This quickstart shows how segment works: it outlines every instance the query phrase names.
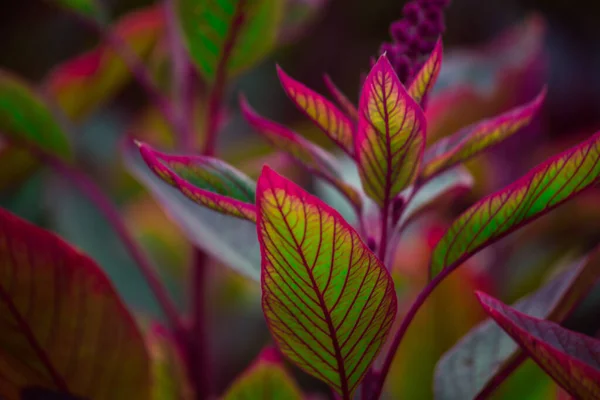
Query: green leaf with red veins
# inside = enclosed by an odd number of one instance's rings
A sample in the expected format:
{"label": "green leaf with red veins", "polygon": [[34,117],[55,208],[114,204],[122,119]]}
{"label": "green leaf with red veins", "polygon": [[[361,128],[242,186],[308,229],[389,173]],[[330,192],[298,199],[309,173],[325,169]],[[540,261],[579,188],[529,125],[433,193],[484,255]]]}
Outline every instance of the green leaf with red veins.
{"label": "green leaf with red veins", "polygon": [[[438,400],[456,400],[475,398],[490,387],[493,381],[505,375],[507,370],[514,367],[514,363],[520,363],[519,359],[523,354],[516,343],[492,320],[488,319],[473,329],[440,359],[436,368],[434,397]],[[531,295],[517,302],[513,307],[517,310],[533,317],[547,319],[558,322],[562,321],[575,304],[585,296],[593,286],[600,274],[600,250],[596,253],[577,262],[564,272],[555,277]]]}
{"label": "green leaf with red veins", "polygon": [[210,82],[229,76],[238,74],[254,65],[269,53],[275,44],[283,10],[283,0],[177,0],[177,16],[179,20],[184,40],[191,57],[202,76]]}
{"label": "green leaf with red veins", "polygon": [[289,129],[272,121],[262,117],[255,112],[248,103],[246,99],[242,95],[240,102],[242,113],[244,117],[251,126],[268,140],[274,147],[287,153],[296,161],[312,173],[316,174],[333,186],[351,202],[356,210],[362,208],[362,198],[360,193],[357,189],[343,181],[340,177],[339,167],[336,162],[335,158],[329,153],[315,144],[305,139]]}
{"label": "green leaf with red veins", "polygon": [[545,88],[534,100],[529,103],[511,110],[497,117],[478,122],[459,131],[452,135],[437,142],[425,152],[421,174],[422,179],[427,179],[459,163],[463,162],[488,149],[500,143],[511,136],[530,123],[539,110],[544,100],[546,93]]}
{"label": "green leaf with red veins", "polygon": [[227,391],[222,400],[297,400],[302,400],[302,394],[293,379],[287,372],[279,355],[276,349],[272,348],[265,348],[251,366],[239,376]]}
{"label": "green leaf with red veins", "polygon": [[411,84],[408,90],[409,94],[416,102],[420,103],[424,100],[435,84],[441,68],[442,64],[443,51],[441,39],[438,40],[430,56],[421,69]]}
{"label": "green leaf with red veins", "polygon": [[586,141],[550,159],[536,167],[527,174],[507,187],[477,202],[456,219],[434,249],[431,260],[430,275],[432,279],[445,270],[449,273],[477,252],[524,225],[543,215],[588,188],[596,184],[600,179],[600,131]]}
{"label": "green leaf with red veins", "polygon": [[355,152],[362,183],[366,193],[382,208],[388,207],[392,199],[413,182],[419,169],[425,142],[426,121],[422,109],[409,95],[396,75],[386,56],[382,55],[369,73],[365,81],[360,99],[358,129],[355,145]]}
{"label": "green leaf with red veins", "polygon": [[256,218],[256,209],[254,204],[255,196],[254,182],[241,172],[222,161],[211,157],[199,156],[183,156],[171,155],[154,150],[148,144],[138,143],[140,152],[145,161],[155,174],[168,184],[179,189],[184,195],[200,205],[222,213],[255,222]]}
{"label": "green leaf with red veins", "polygon": [[349,155],[352,156],[354,150],[353,137],[353,125],[350,119],[332,103],[319,94],[289,76],[279,67],[277,67],[278,76],[283,87],[289,97],[302,112],[303,112],[344,151]]}
{"label": "green leaf with red veins", "polygon": [[395,316],[397,307],[392,279],[384,266],[361,240],[358,234],[336,211],[291,182],[265,167],[258,181],[257,194],[258,221],[257,226],[262,258],[261,270],[262,300],[263,309],[270,331],[281,351],[303,370],[327,383],[346,400],[351,398],[385,341]]}
{"label": "green leaf with red veins", "polygon": [[148,399],[150,384],[149,360],[144,341],[136,324],[102,271],[89,257],[76,250],[57,236],[20,219],[4,210],[0,211],[0,333],[0,399],[21,399],[21,392],[58,392],[88,399]]}
{"label": "green leaf with red veins", "polygon": [[477,292],[477,297],[485,310],[533,359],[550,376],[563,388],[575,398],[583,400],[595,400],[600,398],[600,341],[596,339],[563,328],[556,323],[535,318],[526,315],[481,292]]}

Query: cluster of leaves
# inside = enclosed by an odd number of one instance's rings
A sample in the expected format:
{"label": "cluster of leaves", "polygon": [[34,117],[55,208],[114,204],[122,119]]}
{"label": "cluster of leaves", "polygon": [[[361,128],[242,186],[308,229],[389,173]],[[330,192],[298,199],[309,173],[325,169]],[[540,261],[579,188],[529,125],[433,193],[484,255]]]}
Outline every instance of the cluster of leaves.
{"label": "cluster of leaves", "polygon": [[[333,207],[265,165],[256,181],[214,156],[226,82],[271,52],[281,34],[284,8],[302,7],[302,1],[262,0],[217,1],[177,0],[168,10],[158,7],[129,16],[106,32],[100,24],[102,12],[93,1],[61,1],[57,3],[80,14],[103,32],[106,43],[56,69],[44,83],[45,91],[71,119],[83,118],[119,89],[131,72],[148,91],[175,133],[179,152],[196,142],[188,134],[196,128],[192,117],[176,107],[158,92],[140,58],[150,51],[163,29],[181,28],[174,46],[173,69],[176,76],[184,69],[175,68],[177,56],[191,62],[208,87],[202,155],[176,155],[158,150],[141,141],[128,141],[121,150],[128,168],[163,205],[200,252],[208,254],[260,284],[263,313],[276,347],[267,347],[225,393],[225,399],[256,398],[302,399],[303,395],[288,372],[280,355],[326,384],[342,398],[379,399],[395,355],[416,313],[442,281],[478,252],[598,183],[600,176],[600,133],[544,162],[508,186],[476,202],[457,217],[435,245],[430,256],[429,281],[399,321],[397,290],[391,272],[404,228],[437,200],[471,186],[473,179],[461,164],[506,140],[532,121],[544,101],[545,90],[528,103],[472,124],[427,146],[430,120],[423,110],[441,71],[443,50],[440,39],[406,88],[383,53],[365,78],[357,107],[327,78],[326,83],[339,106],[276,68],[282,87],[291,100],[333,143],[358,172],[360,185],[345,179],[337,157],[287,127],[260,116],[242,95],[239,108],[249,125],[291,161],[336,189],[351,207],[355,223],[350,223]],[[79,186],[103,210],[138,263],[162,307],[170,327],[154,324],[144,335],[98,265],[63,240],[2,210],[0,214],[0,348],[0,397],[10,399],[49,398],[206,398],[210,396],[200,350],[202,320],[185,325],[114,208],[79,166],[64,129],[44,96],[18,78],[4,71],[0,75],[0,129],[7,139],[0,161],[17,151],[28,156],[17,159],[35,169],[44,162]],[[593,399],[600,397],[600,342],[558,326],[600,276],[599,252],[586,257],[512,308],[479,291],[476,296],[491,319],[478,326],[439,361],[434,392],[441,399],[485,398],[529,356],[574,398]],[[195,295],[205,288],[194,286]]]}

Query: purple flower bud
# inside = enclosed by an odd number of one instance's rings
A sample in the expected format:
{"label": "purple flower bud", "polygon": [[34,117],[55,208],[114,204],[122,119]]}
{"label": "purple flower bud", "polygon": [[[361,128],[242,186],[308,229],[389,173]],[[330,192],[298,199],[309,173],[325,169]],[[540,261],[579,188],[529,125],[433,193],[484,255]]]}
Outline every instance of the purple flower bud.
{"label": "purple flower bud", "polygon": [[421,22],[417,28],[417,35],[420,37],[430,38],[431,37],[437,37],[441,33],[438,26],[430,21],[425,20]]}
{"label": "purple flower bud", "polygon": [[412,37],[411,31],[411,27],[405,21],[401,20],[396,22],[391,25],[390,30],[391,35],[394,41],[401,43],[407,43]]}
{"label": "purple flower bud", "polygon": [[418,3],[410,2],[403,7],[403,17],[413,25],[417,25],[423,17],[421,8]]}
{"label": "purple flower bud", "polygon": [[423,55],[428,55],[432,52],[435,47],[436,42],[435,41],[427,40],[421,40],[419,44],[419,53]]}

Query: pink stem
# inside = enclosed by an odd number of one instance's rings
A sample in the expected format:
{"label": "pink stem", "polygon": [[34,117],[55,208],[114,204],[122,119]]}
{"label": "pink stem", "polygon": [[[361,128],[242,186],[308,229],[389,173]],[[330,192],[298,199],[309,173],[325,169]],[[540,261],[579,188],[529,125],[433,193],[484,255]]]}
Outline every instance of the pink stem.
{"label": "pink stem", "polygon": [[123,61],[137,82],[142,87],[164,117],[173,127],[178,128],[178,121],[169,101],[160,91],[157,87],[147,68],[139,57],[133,52],[128,44],[119,36],[95,19],[86,17],[74,12],[70,12],[76,19],[84,24],[88,29],[93,31],[107,43]]}
{"label": "pink stem", "polygon": [[381,395],[385,381],[396,353],[410,325],[420,308],[425,302],[434,289],[439,285],[452,270],[451,268],[447,268],[438,274],[434,279],[430,281],[420,293],[411,306],[394,337],[388,353],[386,355],[383,365],[379,371],[375,373],[376,377],[376,381],[372,399],[378,399]]}
{"label": "pink stem", "polygon": [[232,53],[235,44],[241,29],[245,21],[245,16],[244,9],[248,0],[240,0],[237,4],[233,17],[232,24],[224,43],[223,53],[218,63],[215,76],[215,80],[210,93],[208,103],[208,114],[206,117],[206,123],[205,130],[206,140],[204,144],[203,154],[209,156],[214,156],[216,148],[216,141],[218,134],[219,123],[221,119],[222,109],[222,103],[227,75],[227,65]]}
{"label": "pink stem", "polygon": [[378,256],[382,263],[385,259],[388,242],[389,215],[390,205],[390,201],[386,200],[384,205],[381,210],[381,234],[378,252]]}
{"label": "pink stem", "polygon": [[136,263],[162,309],[173,331],[179,334],[183,331],[177,310],[161,282],[159,277],[152,266],[150,262],[132,236],[129,232],[116,207],[91,178],[59,159],[51,155],[45,153],[40,156],[60,174],[67,179],[92,201],[104,215],[112,226],[126,248]]}
{"label": "pink stem", "polygon": [[176,4],[171,0],[165,0],[166,16],[166,23],[167,35],[171,52],[173,97],[175,108],[178,112],[178,147],[182,150],[192,150],[195,146],[195,138],[193,114],[194,98],[194,84],[193,86],[194,71],[181,38],[181,34],[178,29],[176,11]]}

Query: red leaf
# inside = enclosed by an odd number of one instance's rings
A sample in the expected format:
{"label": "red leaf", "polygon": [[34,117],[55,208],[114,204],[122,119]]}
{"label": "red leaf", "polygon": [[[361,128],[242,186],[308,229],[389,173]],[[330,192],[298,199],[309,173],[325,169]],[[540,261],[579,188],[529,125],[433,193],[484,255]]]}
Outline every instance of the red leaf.
{"label": "red leaf", "polygon": [[150,384],[148,358],[143,339],[135,323],[101,269],[88,257],[80,253],[56,236],[20,219],[0,209],[0,332],[0,398],[19,399],[20,390],[29,387],[65,392],[77,396],[96,399],[148,399]]}

